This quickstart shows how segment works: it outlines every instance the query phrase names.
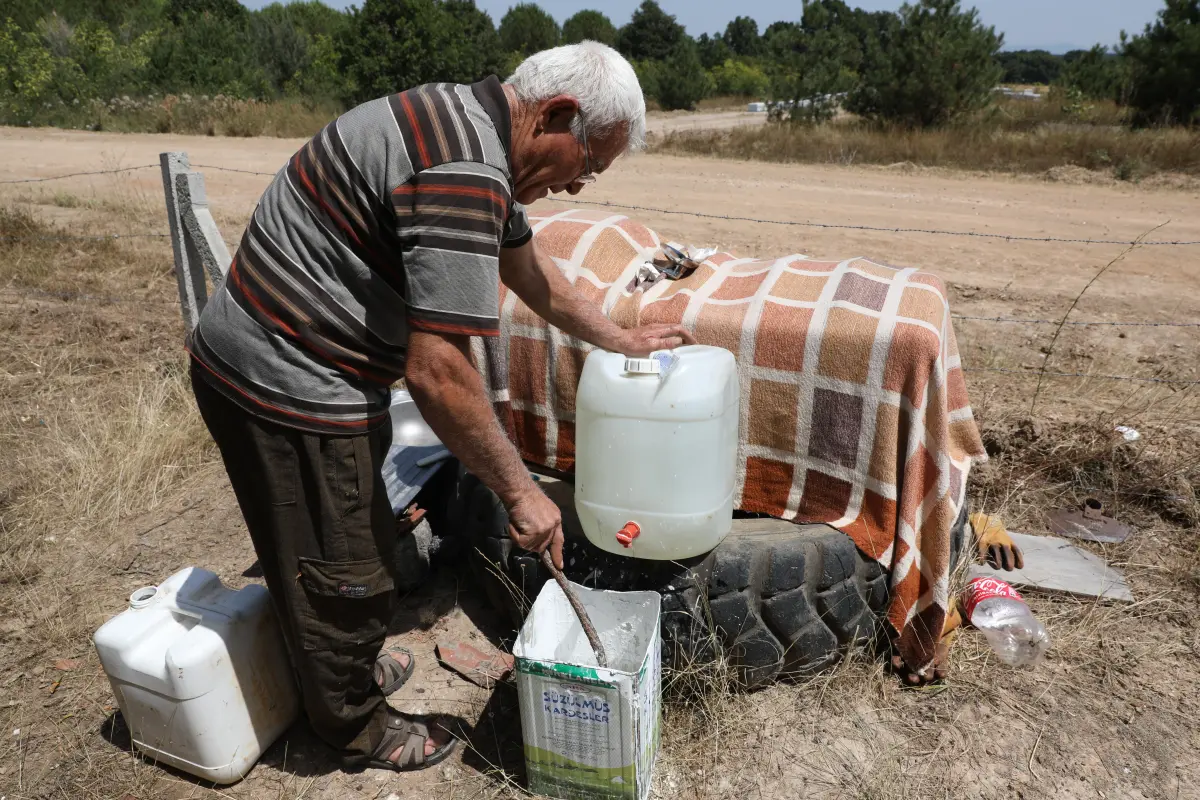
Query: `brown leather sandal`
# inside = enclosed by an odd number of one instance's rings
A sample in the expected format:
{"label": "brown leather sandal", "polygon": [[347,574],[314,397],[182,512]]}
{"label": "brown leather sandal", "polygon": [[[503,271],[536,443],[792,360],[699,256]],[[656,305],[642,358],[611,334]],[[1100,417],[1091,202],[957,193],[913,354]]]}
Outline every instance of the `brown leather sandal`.
{"label": "brown leather sandal", "polygon": [[[349,755],[343,757],[343,766],[388,769],[395,771],[412,771],[436,765],[453,753],[458,743],[458,739],[452,738],[428,756],[425,756],[425,745],[431,735],[431,729],[437,727],[450,732],[449,724],[453,719],[437,715],[417,715],[407,716],[389,708],[388,724],[383,737],[371,755]],[[387,757],[398,748],[403,748],[397,761],[392,761]]]}

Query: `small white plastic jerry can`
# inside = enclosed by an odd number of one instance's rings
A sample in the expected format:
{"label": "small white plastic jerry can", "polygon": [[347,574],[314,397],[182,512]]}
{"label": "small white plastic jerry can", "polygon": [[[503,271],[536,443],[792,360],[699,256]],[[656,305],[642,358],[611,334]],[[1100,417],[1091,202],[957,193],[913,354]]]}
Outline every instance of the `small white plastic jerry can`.
{"label": "small white plastic jerry can", "polygon": [[214,573],[192,566],[177,573],[158,586],[139,589],[130,596],[130,607],[103,625],[94,636],[95,645],[136,748],[148,758],[218,784],[234,783],[245,776],[261,755],[296,718],[298,698],[282,636],[265,587],[253,584],[236,591],[225,587]]}
{"label": "small white plastic jerry can", "polygon": [[576,397],[576,510],[587,538],[602,550],[631,557],[662,560],[688,558],[714,549],[731,529],[735,487],[740,393],[735,360],[729,350],[708,346],[688,346],[652,354],[650,358],[631,358],[603,351],[592,351],[585,361]]}

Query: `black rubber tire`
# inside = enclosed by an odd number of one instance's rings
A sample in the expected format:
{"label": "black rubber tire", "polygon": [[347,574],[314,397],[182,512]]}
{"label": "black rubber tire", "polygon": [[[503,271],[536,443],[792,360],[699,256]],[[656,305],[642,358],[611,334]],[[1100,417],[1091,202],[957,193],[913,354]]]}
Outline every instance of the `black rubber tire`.
{"label": "black rubber tire", "polygon": [[[564,571],[571,580],[586,586],[624,591],[653,590],[662,594],[663,612],[661,627],[664,664],[677,669],[711,662],[724,655],[745,688],[759,688],[779,678],[814,673],[837,663],[849,648],[878,641],[889,599],[888,577],[878,563],[861,555],[847,534],[823,524],[785,524],[773,519],[742,520],[713,552],[682,562],[635,560],[609,554],[593,546],[583,534],[574,515],[571,483],[543,482],[543,489],[564,510]],[[518,549],[507,536],[508,517],[498,498],[472,475],[461,475],[453,502],[461,504],[455,520],[468,539],[471,565],[493,605],[505,611],[517,627],[548,576],[535,555]],[[956,530],[954,553],[959,553],[965,511]]]}

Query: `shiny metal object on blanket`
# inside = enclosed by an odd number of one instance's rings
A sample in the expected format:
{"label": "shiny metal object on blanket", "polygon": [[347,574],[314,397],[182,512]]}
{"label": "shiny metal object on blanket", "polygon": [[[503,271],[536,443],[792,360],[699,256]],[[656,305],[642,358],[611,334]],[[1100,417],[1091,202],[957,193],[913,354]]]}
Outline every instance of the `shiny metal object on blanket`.
{"label": "shiny metal object on blanket", "polygon": [[668,278],[676,280],[692,272],[706,259],[710,257],[716,252],[716,248],[699,248],[692,246],[686,246],[673,242],[669,242],[662,245],[662,253],[667,262],[666,266],[660,267],[660,271]]}

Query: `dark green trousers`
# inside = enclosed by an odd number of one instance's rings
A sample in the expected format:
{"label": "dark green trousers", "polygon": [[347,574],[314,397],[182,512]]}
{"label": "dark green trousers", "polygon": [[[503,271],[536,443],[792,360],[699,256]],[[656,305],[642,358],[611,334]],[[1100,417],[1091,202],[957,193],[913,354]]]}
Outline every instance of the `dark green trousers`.
{"label": "dark green trousers", "polygon": [[202,369],[192,363],[192,386],[201,414],[219,449],[262,568],[303,698],[303,707],[315,732],[333,747],[353,753],[371,753],[384,734],[388,706],[375,680],[373,666],[383,644],[395,606],[393,553],[396,543],[396,524],[380,471],[390,443],[390,426],[359,436],[316,435],[255,418],[211,386]]}

